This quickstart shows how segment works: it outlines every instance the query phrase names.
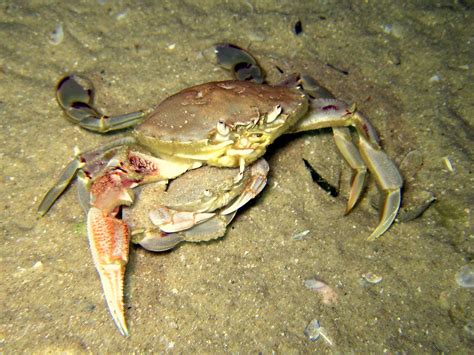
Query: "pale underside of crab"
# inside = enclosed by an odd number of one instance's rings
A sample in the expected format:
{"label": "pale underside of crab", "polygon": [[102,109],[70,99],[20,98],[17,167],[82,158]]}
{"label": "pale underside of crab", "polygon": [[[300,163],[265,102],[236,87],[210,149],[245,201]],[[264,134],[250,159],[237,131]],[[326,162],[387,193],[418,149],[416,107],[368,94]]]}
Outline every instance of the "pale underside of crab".
{"label": "pale underside of crab", "polygon": [[[206,83],[185,89],[166,99],[134,129],[131,137],[114,141],[103,147],[86,153],[77,153],[75,159],[69,163],[57,183],[47,194],[40,205],[39,212],[44,215],[77,174],[80,200],[87,215],[88,235],[94,262],[100,276],[109,309],[118,328],[123,335],[128,335],[123,306],[123,285],[130,236],[147,249],[157,251],[166,250],[183,241],[202,241],[221,237],[238,209],[261,192],[266,183],[268,165],[262,158],[269,144],[283,134],[326,128],[332,128],[335,144],[354,172],[346,213],[354,207],[362,192],[367,171],[372,173],[381,191],[385,196],[379,224],[368,239],[374,240],[384,233],[394,221],[400,205],[402,179],[396,166],[380,147],[378,137],[371,123],[353,107],[335,99],[323,88],[307,77],[294,77],[276,86],[236,80]],[[58,102],[70,119],[84,128],[101,132],[129,127],[143,120],[143,111],[112,117],[101,115],[93,106],[93,90],[89,80],[73,75],[60,80],[57,90]],[[123,207],[132,205],[134,198],[133,189],[148,183],[158,184],[139,193],[156,194],[156,204],[137,204],[138,211]],[[359,140],[355,144],[348,127],[354,127]],[[255,70],[256,64],[252,57],[248,62],[251,71]],[[175,179],[166,192],[163,188],[171,179]],[[122,208],[123,218],[118,217]]]}

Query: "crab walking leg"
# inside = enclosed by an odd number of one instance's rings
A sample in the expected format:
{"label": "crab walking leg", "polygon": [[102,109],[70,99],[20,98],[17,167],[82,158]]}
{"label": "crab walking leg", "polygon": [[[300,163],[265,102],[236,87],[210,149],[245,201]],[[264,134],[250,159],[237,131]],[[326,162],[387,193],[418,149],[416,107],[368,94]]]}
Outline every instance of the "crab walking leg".
{"label": "crab walking leg", "polygon": [[[75,147],[74,158],[71,162],[70,161],[63,171],[55,184],[47,193],[43,198],[38,208],[38,212],[40,216],[44,216],[55,202],[72,182],[78,172],[80,173],[84,167],[88,164],[90,165],[90,160],[102,160],[96,158],[101,157],[113,149],[121,146],[135,143],[135,139],[130,137],[128,138],[123,138],[115,140],[98,149],[82,153]],[[79,174],[79,178],[81,178],[81,174]]]}
{"label": "crab walking leg", "polygon": [[144,248],[150,251],[159,252],[166,251],[172,249],[179,244],[184,241],[184,237],[179,233],[174,233],[168,234],[163,232],[158,228],[150,230],[146,230],[140,233],[138,233],[139,237],[133,237],[132,236],[132,240],[135,238],[138,240],[133,242],[139,244]]}
{"label": "crab walking leg", "polygon": [[135,236],[132,236],[133,242],[139,244],[146,249],[150,251],[159,252],[169,250],[182,242],[197,242],[208,241],[220,238],[225,235],[227,225],[231,222],[237,212],[235,212],[226,215],[216,214],[208,220],[195,225],[188,229],[175,233],[165,233],[158,228],[149,230],[138,231]]}
{"label": "crab walking leg", "polygon": [[339,151],[354,172],[351,181],[351,188],[345,214],[349,213],[355,205],[359,199],[362,191],[367,173],[367,168],[362,157],[361,156],[357,147],[353,142],[349,129],[345,127],[335,127],[333,130],[333,134],[334,140]]}
{"label": "crab walking leg", "polygon": [[40,216],[44,216],[52,206],[54,203],[69,185],[76,175],[77,171],[81,169],[85,164],[76,156],[66,167],[61,174],[58,180],[54,186],[50,189],[44,197],[40,204],[38,208],[38,212]]}
{"label": "crab walking leg", "polygon": [[[347,106],[344,102],[334,99],[318,99],[311,102],[311,114],[301,122],[294,129],[295,132],[322,128],[331,127],[333,132],[333,138],[340,153],[353,170],[353,176],[351,180],[351,188],[345,214],[349,213],[358,201],[362,192],[367,172],[367,168],[357,146],[353,143],[351,134],[348,128],[343,126],[348,113]],[[378,141],[375,130],[371,129],[372,139],[375,143]]]}
{"label": "crab walking leg", "polygon": [[129,243],[129,238],[128,229],[125,223],[109,215],[105,212],[95,207],[91,207],[88,212],[87,221],[88,237],[94,263],[100,277],[104,293],[105,299],[112,317],[118,329],[123,336],[128,336],[128,331],[125,319],[123,296],[123,291],[125,268],[128,261]]}
{"label": "crab walking leg", "polygon": [[56,98],[58,103],[65,113],[68,119],[74,123],[85,129],[101,133],[132,127],[142,121],[146,114],[143,110],[115,116],[108,116],[103,114],[93,106],[94,96],[94,88],[92,82],[88,79],[75,74],[64,77],[60,80],[56,87]]}
{"label": "crab walking leg", "polygon": [[[291,132],[299,132],[324,128],[355,127],[359,136],[358,144],[360,155],[370,171],[374,176],[379,187],[386,196],[382,207],[379,224],[369,237],[369,240],[374,240],[384,233],[394,221],[400,207],[401,197],[400,191],[403,184],[402,178],[398,169],[394,163],[381,149],[378,137],[374,128],[366,118],[357,112],[354,106],[350,108],[343,102],[335,99],[316,99],[311,102],[311,109],[308,115],[297,123]],[[355,163],[357,167],[360,162],[357,154],[348,140],[349,136],[344,137],[336,130],[336,142],[344,157],[349,157],[348,164]],[[356,175],[350,192],[360,189],[361,178]]]}
{"label": "crab walking leg", "polygon": [[383,192],[387,193],[381,210],[380,223],[367,240],[374,240],[380,236],[388,229],[395,219],[399,209],[401,201],[401,188],[403,184],[403,180],[397,167],[380,148],[369,143],[365,137],[361,136],[359,140],[360,151],[369,168],[374,174],[378,184]]}
{"label": "crab walking leg", "polygon": [[[135,126],[142,121],[145,116],[145,113],[141,111],[115,116],[97,115],[93,115],[81,118],[80,121],[73,118],[72,120],[81,127],[88,130],[100,133],[106,133],[112,131],[119,130]],[[74,117],[73,114],[74,111],[66,111],[69,117]]]}
{"label": "crab walking leg", "polygon": [[150,212],[149,217],[153,224],[154,224],[160,228],[160,230],[166,233],[173,233],[185,230],[191,228],[197,224],[202,223],[206,221],[215,216],[215,213],[204,213],[194,212],[178,211],[164,206],[160,206],[155,210]]}

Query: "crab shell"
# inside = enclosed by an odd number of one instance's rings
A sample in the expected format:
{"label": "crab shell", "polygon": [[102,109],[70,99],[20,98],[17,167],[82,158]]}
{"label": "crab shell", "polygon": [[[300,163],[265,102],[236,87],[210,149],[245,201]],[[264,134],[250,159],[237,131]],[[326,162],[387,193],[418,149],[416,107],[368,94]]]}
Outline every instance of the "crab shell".
{"label": "crab shell", "polygon": [[201,162],[220,167],[236,167],[243,164],[247,165],[263,155],[267,146],[297,122],[308,111],[308,98],[300,91],[289,87],[264,85],[240,81],[223,81],[206,83],[186,89],[164,100],[146,120],[135,129],[134,137],[153,154],[159,156],[166,156],[171,160],[183,159]]}

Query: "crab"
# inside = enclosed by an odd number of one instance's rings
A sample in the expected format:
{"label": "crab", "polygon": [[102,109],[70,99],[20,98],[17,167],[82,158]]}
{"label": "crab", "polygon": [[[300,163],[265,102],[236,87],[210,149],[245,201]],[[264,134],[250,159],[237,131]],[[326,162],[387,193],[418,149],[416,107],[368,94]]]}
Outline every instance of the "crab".
{"label": "crab", "polygon": [[[231,80],[206,83],[187,88],[165,99],[148,115],[141,111],[111,117],[103,115],[93,105],[94,93],[92,82],[78,75],[69,75],[62,79],[57,86],[57,100],[69,119],[85,129],[101,132],[126,128],[139,124],[128,137],[116,140],[100,148],[83,153],[77,151],[73,160],[68,164],[55,185],[48,192],[39,206],[39,215],[44,215],[77,175],[80,202],[87,215],[87,232],[94,263],[99,274],[109,310],[116,325],[122,335],[128,335],[124,311],[123,288],[130,238],[148,250],[159,251],[171,249],[183,241],[203,241],[221,237],[238,209],[260,193],[266,184],[268,165],[262,157],[270,144],[281,135],[331,127],[337,148],[354,172],[346,212],[350,212],[361,196],[367,171],[372,172],[380,189],[385,196],[378,225],[369,237],[371,241],[382,235],[394,221],[400,206],[402,179],[397,167],[381,148],[374,127],[356,108],[334,98],[329,92],[308,76],[293,76],[277,85],[264,84],[262,71],[253,57],[242,49],[231,45],[219,45],[217,49],[218,61],[224,67],[232,70],[238,80]],[[148,195],[155,193],[158,201],[151,205],[137,204],[137,211],[132,206],[135,188]],[[358,137],[357,144],[353,142],[349,127],[353,127]],[[173,179],[168,192],[164,187]]]}
{"label": "crab", "polygon": [[164,251],[173,248],[181,242],[196,242],[207,241],[219,238],[225,234],[227,225],[232,221],[238,209],[262,191],[266,184],[269,167],[265,159],[261,158],[245,169],[242,176],[239,168],[219,168],[206,165],[187,172],[169,183],[164,191],[164,184],[148,184],[138,188],[137,202],[122,209],[122,217],[131,231],[131,239],[133,243],[138,244],[150,251]]}

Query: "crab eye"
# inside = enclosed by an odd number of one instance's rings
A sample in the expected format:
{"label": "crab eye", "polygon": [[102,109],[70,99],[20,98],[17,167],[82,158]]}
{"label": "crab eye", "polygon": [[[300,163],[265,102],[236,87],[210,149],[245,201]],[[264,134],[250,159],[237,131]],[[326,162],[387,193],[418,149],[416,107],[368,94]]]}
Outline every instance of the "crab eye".
{"label": "crab eye", "polygon": [[266,118],[267,123],[271,123],[279,116],[282,111],[282,106],[280,105],[276,105],[267,115],[267,120]]}
{"label": "crab eye", "polygon": [[219,120],[216,126],[216,129],[219,135],[220,134],[222,136],[226,136],[228,135],[230,131],[228,126],[226,125],[224,121],[220,120]]}

